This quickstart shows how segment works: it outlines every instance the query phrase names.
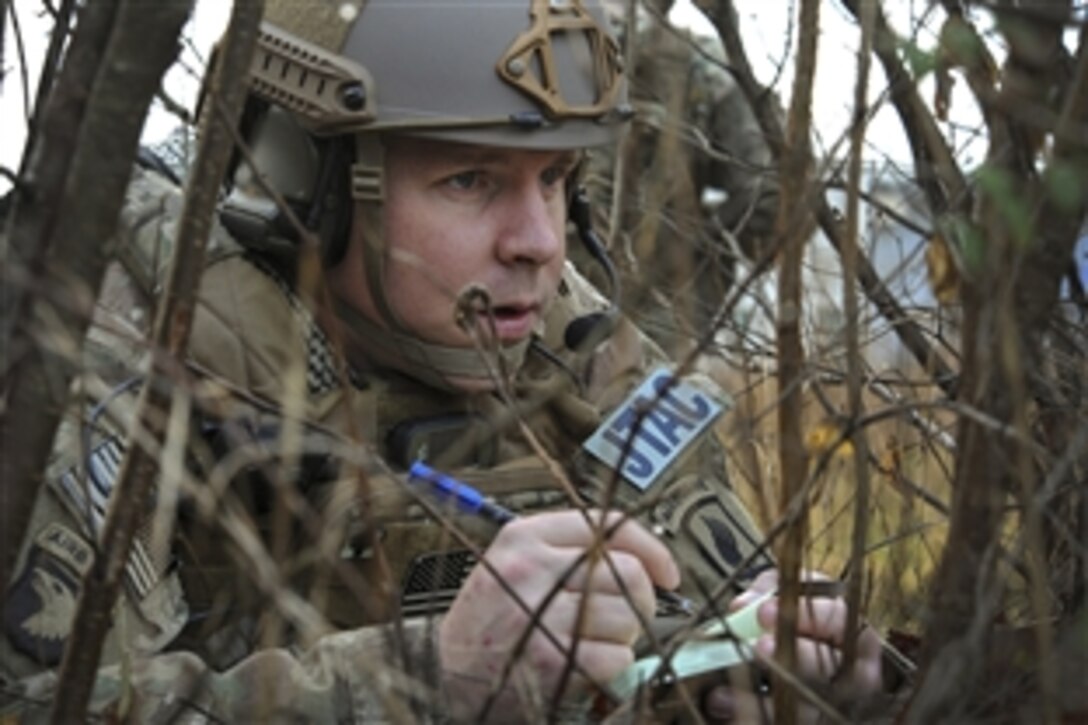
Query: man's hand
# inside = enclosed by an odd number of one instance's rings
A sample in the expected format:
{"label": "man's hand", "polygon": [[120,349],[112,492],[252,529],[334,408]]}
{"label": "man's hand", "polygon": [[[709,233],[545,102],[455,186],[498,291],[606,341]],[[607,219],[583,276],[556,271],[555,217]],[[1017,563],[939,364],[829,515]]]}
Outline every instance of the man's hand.
{"label": "man's hand", "polygon": [[[517,658],[510,680],[506,684],[501,707],[518,706],[513,688],[525,686],[546,704],[554,696],[567,668],[567,652],[577,638],[577,661],[584,674],[573,672],[566,692],[575,694],[586,686],[586,678],[605,684],[635,660],[632,646],[642,632],[635,608],[648,620],[655,611],[654,584],[671,590],[679,584],[680,573],[668,549],[650,533],[632,520],[624,523],[606,542],[605,548],[615,567],[603,562],[574,566],[599,535],[579,511],[563,511],[527,517],[505,525],[484,555],[498,576],[535,612],[560,581],[558,591],[539,617],[540,624],[557,638],[559,648],[536,626],[520,654],[514,650],[530,626],[531,616],[520,606],[487,568],[477,564],[439,627],[439,648],[447,683],[461,716],[474,717],[513,656]],[[603,530],[608,531],[621,519],[620,513],[605,514]],[[601,511],[592,511],[589,518],[599,523]],[[574,573],[564,581],[563,576],[573,568]],[[503,709],[491,715],[502,717]]]}
{"label": "man's hand", "polygon": [[[848,613],[845,600],[840,597],[810,597],[800,599],[797,625],[798,639],[796,645],[799,678],[808,683],[821,686],[824,693],[829,685],[834,702],[846,702],[875,694],[882,687],[882,647],[878,636],[870,627],[864,627],[858,635],[856,660],[849,672],[839,674]],[[704,701],[705,716],[712,722],[762,722],[764,717],[773,722],[770,709],[770,697],[760,698],[749,692],[740,692],[723,685],[711,690]],[[770,598],[759,606],[758,619],[765,632],[756,642],[755,651],[758,659],[771,660],[774,656],[774,630],[778,614],[778,598]],[[733,611],[741,608],[762,594],[777,589],[778,572],[770,569],[757,577],[749,589],[734,599],[730,606]],[[799,712],[800,722],[816,722],[818,710],[809,704],[802,704]],[[803,579],[810,581],[828,581],[827,576],[809,572]]]}

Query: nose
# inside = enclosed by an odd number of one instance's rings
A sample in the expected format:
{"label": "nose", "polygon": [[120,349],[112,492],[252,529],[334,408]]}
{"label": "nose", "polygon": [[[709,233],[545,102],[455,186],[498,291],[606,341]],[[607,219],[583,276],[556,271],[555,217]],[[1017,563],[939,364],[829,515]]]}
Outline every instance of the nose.
{"label": "nose", "polygon": [[504,264],[542,266],[563,253],[565,244],[564,231],[564,221],[565,207],[564,202],[535,183],[527,183],[519,186],[517,192],[508,196],[504,217],[504,223],[497,247],[497,255]]}

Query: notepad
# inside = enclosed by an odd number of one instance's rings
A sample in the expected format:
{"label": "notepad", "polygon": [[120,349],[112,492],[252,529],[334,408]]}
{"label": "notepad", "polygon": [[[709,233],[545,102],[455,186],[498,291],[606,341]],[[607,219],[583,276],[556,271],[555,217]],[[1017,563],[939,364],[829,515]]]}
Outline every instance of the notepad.
{"label": "notepad", "polygon": [[663,667],[663,658],[656,654],[639,659],[614,679],[609,686],[617,700],[622,701],[634,696],[640,687],[652,684],[655,680],[667,674],[681,679],[731,667],[754,659],[754,643],[763,632],[757,617],[759,606],[777,593],[773,590],[763,594],[740,610],[724,618],[717,618],[695,629],[691,639],[678,648],[669,659],[671,669]]}

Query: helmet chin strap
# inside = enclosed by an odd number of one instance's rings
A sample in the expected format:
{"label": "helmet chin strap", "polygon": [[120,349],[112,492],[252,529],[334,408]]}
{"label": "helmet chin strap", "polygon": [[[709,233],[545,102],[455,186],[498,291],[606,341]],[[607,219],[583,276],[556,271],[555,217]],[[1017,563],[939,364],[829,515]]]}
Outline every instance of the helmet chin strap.
{"label": "helmet chin strap", "polygon": [[[356,161],[352,168],[351,181],[352,196],[361,208],[365,230],[364,265],[369,289],[383,325],[368,319],[353,307],[341,300],[336,300],[337,317],[349,331],[348,358],[353,365],[363,370],[377,366],[396,369],[436,388],[453,391],[482,391],[497,388],[499,381],[496,376],[505,372],[514,373],[522,367],[529,344],[528,339],[513,345],[499,347],[495,350],[441,345],[427,342],[410,332],[395,313],[386,295],[385,270],[387,259],[382,208],[384,201],[384,150],[377,134],[356,134]],[[456,312],[451,302],[451,320]]]}

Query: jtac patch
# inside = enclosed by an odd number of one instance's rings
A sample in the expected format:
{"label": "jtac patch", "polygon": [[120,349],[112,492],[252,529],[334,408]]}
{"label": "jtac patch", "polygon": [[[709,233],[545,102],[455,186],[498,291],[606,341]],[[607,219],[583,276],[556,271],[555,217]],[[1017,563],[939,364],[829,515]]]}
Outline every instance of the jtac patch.
{"label": "jtac patch", "polygon": [[620,471],[624,478],[641,490],[649,488],[681,453],[688,448],[723,411],[722,405],[694,385],[677,379],[667,369],[659,368],[640,384],[583,444],[583,448],[609,466]]}
{"label": "jtac patch", "polygon": [[93,551],[85,540],[60,523],[50,523],[37,534],[27,556],[26,564],[9,591],[4,607],[4,626],[13,647],[42,665],[55,666],[61,661],[65,644],[70,633],[79,593],[81,578],[92,564]]}

